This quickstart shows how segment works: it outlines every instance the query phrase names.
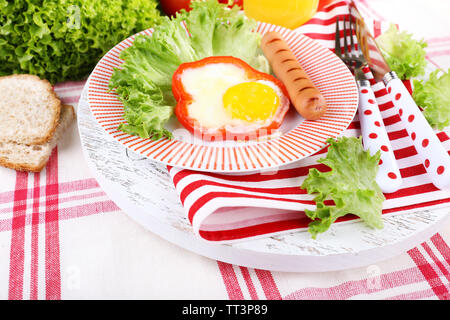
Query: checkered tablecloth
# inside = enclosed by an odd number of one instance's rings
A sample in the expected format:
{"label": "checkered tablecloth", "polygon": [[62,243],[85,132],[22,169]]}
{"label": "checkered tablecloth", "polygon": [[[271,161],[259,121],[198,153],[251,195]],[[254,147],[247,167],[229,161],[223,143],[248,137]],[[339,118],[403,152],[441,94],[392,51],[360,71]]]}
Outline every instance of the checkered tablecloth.
{"label": "checkered tablecloth", "polygon": [[[273,299],[450,299],[450,225],[442,226],[442,230],[420,245],[392,259],[365,267],[337,272],[315,273],[283,273],[247,268],[211,260],[182,249],[149,232],[134,222],[109,199],[96,182],[83,157],[76,125],[73,125],[53,153],[45,169],[40,173],[26,173],[0,168],[0,299]],[[428,0],[361,0],[356,2],[364,15],[379,21],[392,21],[428,42],[427,59],[434,67],[446,70],[450,67],[450,31],[448,17],[450,6],[448,1]],[[54,86],[64,103],[77,104],[84,82],[68,82]]]}

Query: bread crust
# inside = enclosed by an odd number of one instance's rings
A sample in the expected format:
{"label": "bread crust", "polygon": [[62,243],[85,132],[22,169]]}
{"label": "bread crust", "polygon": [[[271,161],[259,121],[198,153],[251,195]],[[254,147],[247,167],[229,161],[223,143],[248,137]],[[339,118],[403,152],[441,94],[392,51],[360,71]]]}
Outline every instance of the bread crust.
{"label": "bread crust", "polygon": [[43,161],[36,166],[31,166],[25,163],[15,163],[9,162],[5,159],[4,158],[0,158],[0,166],[1,166],[12,169],[18,171],[38,172],[42,171],[48,160],[48,158]]}
{"label": "bread crust", "polygon": [[46,136],[39,138],[33,139],[29,144],[35,144],[40,145],[45,143],[49,141],[52,137],[57,127],[60,116],[62,104],[60,100],[54,91],[53,87],[49,81],[44,79],[40,79],[37,75],[24,74],[12,74],[14,75],[2,76],[0,77],[0,81],[6,79],[14,78],[15,79],[27,79],[35,81],[41,81],[45,86],[50,99],[50,105],[53,109],[55,111],[52,125]]}

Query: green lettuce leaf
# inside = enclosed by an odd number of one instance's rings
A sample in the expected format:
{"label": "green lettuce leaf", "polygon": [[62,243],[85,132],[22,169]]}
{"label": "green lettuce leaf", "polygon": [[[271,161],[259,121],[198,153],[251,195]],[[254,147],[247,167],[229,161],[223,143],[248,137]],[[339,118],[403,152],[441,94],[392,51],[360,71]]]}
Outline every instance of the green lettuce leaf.
{"label": "green lettuce leaf", "polygon": [[[162,137],[172,138],[172,134],[163,127],[173,114],[173,109],[176,103],[172,94],[171,84],[173,74],[180,64],[199,60],[211,56],[232,56],[242,59],[258,70],[265,72],[270,72],[270,67],[259,46],[261,37],[258,33],[254,32],[256,21],[248,19],[240,12],[238,7],[228,9],[226,4],[221,4],[216,0],[208,0],[191,2],[192,10],[188,11],[183,10],[172,18],[165,17],[151,36],[142,35],[137,37],[132,46],[122,51],[120,58],[124,60],[121,68],[115,70],[110,80],[109,87],[115,90],[124,105],[124,117],[127,123],[120,125],[119,129],[131,134],[156,140]],[[184,24],[189,33],[183,28]]]}
{"label": "green lettuce leaf", "polygon": [[161,18],[160,12],[156,7],[159,1],[153,0],[53,0],[26,0],[16,1],[0,0],[0,76],[18,73],[25,73],[34,74],[53,83],[68,80],[76,80],[84,78],[90,73],[98,61],[108,50],[128,36],[159,23]]}
{"label": "green lettuce leaf", "polygon": [[427,81],[419,80],[414,80],[413,83],[414,88],[413,93],[413,97],[417,104],[423,108],[423,113],[430,125],[441,130],[450,125],[450,68],[445,74],[445,72],[439,77],[440,70],[436,70],[431,73]]}
{"label": "green lettuce leaf", "polygon": [[413,39],[412,34],[410,34],[405,31],[399,31],[394,24],[391,24],[388,30],[378,37],[377,37],[376,41],[391,70],[396,72],[400,79],[409,79],[413,77],[419,76],[424,74],[427,63],[425,58],[426,54],[424,48],[427,47],[427,43],[422,40],[417,40]]}
{"label": "green lettuce leaf", "polygon": [[[307,216],[313,220],[309,225],[309,231],[313,238],[329,229],[330,225],[339,218],[349,214],[357,215],[369,226],[375,228],[383,228],[383,221],[381,217],[382,204],[385,198],[375,179],[377,174],[380,157],[380,151],[371,156],[369,151],[364,150],[361,139],[343,137],[336,140],[330,138],[326,142],[330,144],[326,157],[317,161],[330,167],[331,171],[321,172],[314,168],[310,170],[301,187],[311,194],[317,194],[314,200],[316,204],[316,211],[305,210]],[[334,200],[334,205],[326,205],[325,200]]]}

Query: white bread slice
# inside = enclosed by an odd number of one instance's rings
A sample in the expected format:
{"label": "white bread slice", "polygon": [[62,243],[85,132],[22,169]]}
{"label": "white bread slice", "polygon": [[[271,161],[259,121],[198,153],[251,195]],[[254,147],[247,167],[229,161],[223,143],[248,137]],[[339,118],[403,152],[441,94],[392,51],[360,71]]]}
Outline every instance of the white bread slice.
{"label": "white bread slice", "polygon": [[47,80],[41,80],[38,76],[24,74],[26,75],[15,75],[0,77],[0,141],[6,142],[11,141],[26,144],[41,144],[49,141],[52,136],[57,125],[61,108],[61,103],[53,90],[53,88]]}
{"label": "white bread slice", "polygon": [[28,144],[21,144],[13,142],[0,142],[0,165],[20,171],[27,171],[38,172],[42,170],[46,164],[54,147],[56,146],[57,142],[67,128],[71,123],[75,117],[75,113],[73,107],[69,105],[63,105],[60,115],[58,125],[52,137],[49,142],[42,144],[26,145]]}

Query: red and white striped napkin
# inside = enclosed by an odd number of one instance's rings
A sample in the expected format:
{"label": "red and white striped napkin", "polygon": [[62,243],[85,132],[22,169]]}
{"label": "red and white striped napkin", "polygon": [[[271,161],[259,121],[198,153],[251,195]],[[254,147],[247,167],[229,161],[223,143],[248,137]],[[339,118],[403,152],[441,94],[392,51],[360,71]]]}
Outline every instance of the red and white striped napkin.
{"label": "red and white striped napkin", "polygon": [[[304,209],[315,209],[313,197],[300,188],[310,169],[327,170],[326,166],[317,163],[318,159],[326,156],[326,148],[309,157],[290,165],[281,167],[277,171],[240,174],[224,174],[208,173],[169,167],[169,171],[186,212],[196,234],[207,241],[226,242],[265,236],[306,228],[310,220],[304,213]],[[387,95],[384,84],[371,82],[400,170],[403,180],[402,188],[395,193],[385,194],[386,200],[383,205],[383,214],[397,214],[415,210],[450,205],[450,190],[439,190],[430,181],[406,130],[402,126],[401,121],[396,109]],[[348,1],[340,1],[326,7],[307,23],[296,30],[316,40],[329,49],[334,50],[335,25],[336,17],[348,16]],[[360,129],[357,115],[343,135],[360,137]],[[388,26],[381,22],[367,20],[368,25],[373,27],[374,36],[378,35]],[[446,149],[450,151],[450,137],[443,131],[436,134]],[[338,220],[338,222],[355,219],[350,215]],[[372,77],[369,70],[368,77]]]}

